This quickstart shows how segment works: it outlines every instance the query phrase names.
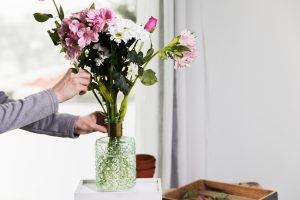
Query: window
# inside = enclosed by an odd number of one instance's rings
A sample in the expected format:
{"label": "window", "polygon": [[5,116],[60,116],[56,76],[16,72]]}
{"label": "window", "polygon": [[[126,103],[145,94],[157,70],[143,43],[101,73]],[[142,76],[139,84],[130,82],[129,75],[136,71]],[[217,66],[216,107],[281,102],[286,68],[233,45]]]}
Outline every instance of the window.
{"label": "window", "polygon": [[[96,139],[105,135],[96,133],[86,137],[82,136],[79,140],[63,139],[45,136],[39,136],[19,130],[15,130],[9,133],[1,135],[0,144],[0,189],[0,199],[9,199],[14,200],[18,199],[45,200],[72,200],[75,189],[80,179],[84,178],[89,179],[94,179],[94,144]],[[56,12],[50,0],[42,2],[35,0],[28,0],[24,1],[14,0],[6,1],[0,0],[1,5],[0,12],[0,89],[5,91],[14,98],[21,98],[44,89],[51,87],[70,65],[59,52],[59,49],[54,47],[46,31],[53,23],[40,24],[34,21],[32,14],[36,12]],[[91,93],[60,105],[60,111],[77,115],[87,114],[101,109]],[[136,0],[95,0],[96,7],[109,7],[128,18],[135,19]],[[57,3],[61,3],[65,11],[65,15],[90,6],[95,1],[87,0],[57,0]],[[134,130],[134,110],[133,102],[131,99],[129,106],[125,131],[133,136]]]}

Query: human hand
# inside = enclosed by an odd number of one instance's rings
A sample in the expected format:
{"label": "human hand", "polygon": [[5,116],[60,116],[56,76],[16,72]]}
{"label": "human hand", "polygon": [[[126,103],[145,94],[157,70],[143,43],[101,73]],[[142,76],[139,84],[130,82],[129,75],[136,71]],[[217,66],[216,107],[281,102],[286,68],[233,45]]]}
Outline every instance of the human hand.
{"label": "human hand", "polygon": [[107,131],[106,126],[105,128],[104,116],[99,112],[95,112],[86,116],[80,117],[75,121],[75,125],[74,130],[75,128],[75,133],[81,135],[90,133],[98,131],[101,132],[106,133]]}
{"label": "human hand", "polygon": [[91,75],[87,71],[80,69],[78,73],[76,74],[72,72],[72,69],[69,69],[61,80],[56,83],[53,88],[52,88],[57,97],[59,103],[61,103],[70,99],[76,95],[80,94],[81,95],[85,94],[88,89],[88,85],[90,84],[91,80]]}

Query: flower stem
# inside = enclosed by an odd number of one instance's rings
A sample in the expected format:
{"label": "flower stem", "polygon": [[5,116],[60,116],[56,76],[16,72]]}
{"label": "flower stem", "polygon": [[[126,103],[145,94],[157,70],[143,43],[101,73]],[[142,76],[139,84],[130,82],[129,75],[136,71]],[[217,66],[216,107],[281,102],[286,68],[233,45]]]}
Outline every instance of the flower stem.
{"label": "flower stem", "polygon": [[94,90],[92,90],[93,93],[99,103],[100,104],[102,108],[104,113],[107,114],[107,112],[104,107],[101,101]]}
{"label": "flower stem", "polygon": [[60,15],[58,7],[55,1],[56,0],[52,0],[53,3],[55,7],[58,14],[59,15]]}

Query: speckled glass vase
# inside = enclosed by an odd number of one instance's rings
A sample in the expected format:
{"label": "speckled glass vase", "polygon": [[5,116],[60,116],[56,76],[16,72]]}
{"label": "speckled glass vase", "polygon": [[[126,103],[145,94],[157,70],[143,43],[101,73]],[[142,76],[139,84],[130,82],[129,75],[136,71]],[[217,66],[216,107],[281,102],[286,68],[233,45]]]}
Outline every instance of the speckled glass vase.
{"label": "speckled glass vase", "polygon": [[96,184],[99,191],[106,192],[112,192],[125,191],[135,186],[136,180],[136,159],[135,142],[134,138],[130,137],[122,136],[122,123],[109,123],[108,126],[108,137],[101,138],[96,141]]}

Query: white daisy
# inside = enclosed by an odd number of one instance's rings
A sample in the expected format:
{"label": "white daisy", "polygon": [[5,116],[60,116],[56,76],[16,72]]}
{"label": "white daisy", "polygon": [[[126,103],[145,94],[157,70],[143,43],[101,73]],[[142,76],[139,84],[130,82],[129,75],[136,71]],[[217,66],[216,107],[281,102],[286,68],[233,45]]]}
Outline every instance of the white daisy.
{"label": "white daisy", "polygon": [[140,40],[145,41],[150,39],[150,33],[143,28],[143,27],[136,24],[132,21],[127,19],[118,19],[115,24],[109,27],[108,30],[108,31],[111,35],[111,40],[113,40],[118,43],[119,43],[122,41],[126,42],[131,39],[134,38],[137,40]]}
{"label": "white daisy", "polygon": [[138,72],[138,66],[132,63],[128,66],[128,77],[131,78],[129,77],[133,77],[137,76]]}

